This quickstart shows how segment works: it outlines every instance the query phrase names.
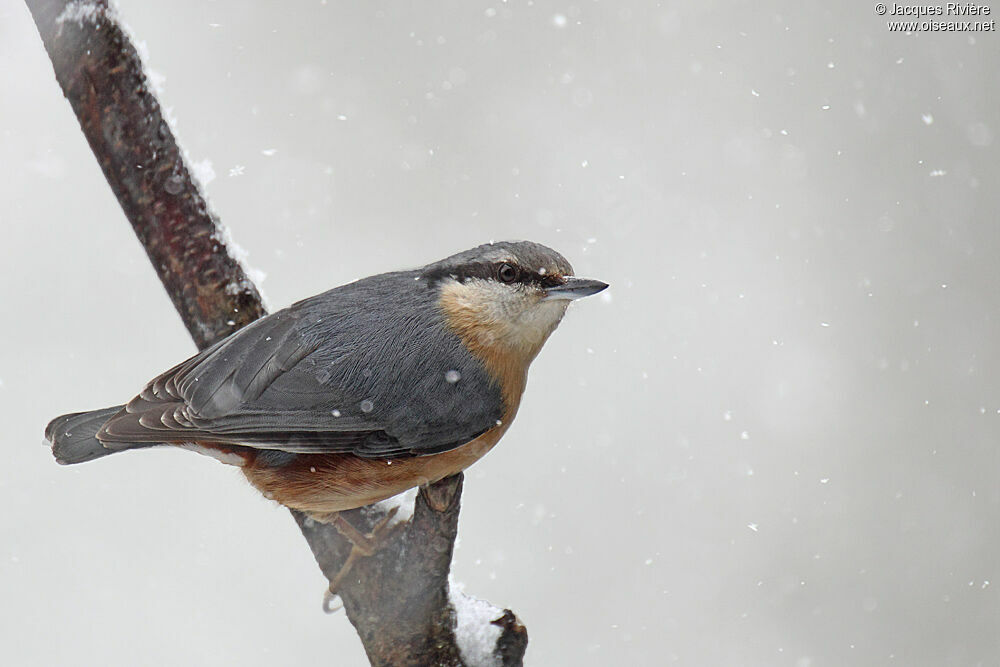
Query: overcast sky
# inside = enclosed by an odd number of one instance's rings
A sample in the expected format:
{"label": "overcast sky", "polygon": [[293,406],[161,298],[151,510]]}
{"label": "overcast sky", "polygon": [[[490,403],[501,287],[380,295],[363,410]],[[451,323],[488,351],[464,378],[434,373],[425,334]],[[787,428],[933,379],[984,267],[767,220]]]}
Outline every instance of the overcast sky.
{"label": "overcast sky", "polygon": [[[716,3],[485,1],[268,3],[122,0],[119,11],[146,49],[183,146],[204,176],[212,205],[265,279],[261,286],[273,309],[359,277],[423,264],[492,239],[532,239],[561,250],[580,274],[612,283],[606,294],[575,304],[534,365],[520,415],[500,445],[468,472],[454,574],[470,593],[515,610],[530,630],[527,665],[1000,665],[1000,365],[998,179],[1000,37],[994,32],[892,34],[871,3]],[[57,85],[26,8],[10,0],[0,4],[0,318],[0,444],[0,663],[15,665],[367,664],[347,618],[320,612],[324,579],[288,513],[255,493],[235,470],[189,452],[145,450],[64,469],[41,444],[44,425],[57,414],[126,402],[152,377],[195,351],[115,201]]]}

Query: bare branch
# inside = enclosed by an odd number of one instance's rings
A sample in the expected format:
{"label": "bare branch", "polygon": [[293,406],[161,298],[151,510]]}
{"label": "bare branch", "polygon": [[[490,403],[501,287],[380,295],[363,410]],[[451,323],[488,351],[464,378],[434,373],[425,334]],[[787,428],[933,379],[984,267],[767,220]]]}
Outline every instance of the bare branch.
{"label": "bare branch", "polygon": [[[55,70],[55,74],[108,181],[182,319],[200,350],[266,313],[258,291],[227,247],[216,216],[210,211],[150,87],[136,49],[105,0],[26,0]],[[487,605],[487,620],[471,619],[497,629],[493,648],[476,655],[455,632],[463,626],[447,581],[457,530],[462,482],[461,474],[420,491],[411,521],[383,551],[358,563],[341,589],[343,602],[373,665],[425,664],[446,665],[483,664],[521,665],[527,642],[527,632],[510,610],[495,610]],[[326,577],[334,576],[351,548],[335,529],[292,512]],[[378,511],[364,507],[344,514],[363,531],[378,521]]]}
{"label": "bare branch", "polygon": [[265,314],[257,290],[222,242],[217,221],[193,179],[156,98],[148,84],[138,53],[107,7],[107,0],[68,2],[32,0],[28,3],[55,70],[56,76],[107,179],[181,317],[200,349]]}

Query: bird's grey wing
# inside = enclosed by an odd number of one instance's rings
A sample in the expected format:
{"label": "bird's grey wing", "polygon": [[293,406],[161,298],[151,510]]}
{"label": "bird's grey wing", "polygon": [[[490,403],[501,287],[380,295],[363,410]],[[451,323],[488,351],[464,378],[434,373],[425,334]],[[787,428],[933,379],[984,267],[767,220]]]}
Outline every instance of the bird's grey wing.
{"label": "bird's grey wing", "polygon": [[337,420],[331,410],[320,411],[313,409],[315,400],[271,404],[258,400],[275,380],[292,369],[315,349],[298,331],[298,314],[294,311],[282,311],[253,323],[155,378],[103,427],[98,437],[109,447],[140,442],[183,442],[201,440],[299,452],[345,452],[364,445],[369,439],[382,440],[382,425],[349,418]]}
{"label": "bird's grey wing", "polygon": [[[420,311],[401,326],[397,319],[367,312],[356,294],[339,294],[341,287],[254,322],[156,378],[103,427],[97,437],[111,449],[141,442],[216,442],[297,453],[350,453],[375,459],[435,453],[458,447],[491,428],[499,417],[498,391],[437,325],[432,313]],[[445,373],[461,364],[465,382],[448,383]],[[445,343],[427,345],[429,335],[445,339]],[[438,390],[433,401],[426,394],[427,390]]]}

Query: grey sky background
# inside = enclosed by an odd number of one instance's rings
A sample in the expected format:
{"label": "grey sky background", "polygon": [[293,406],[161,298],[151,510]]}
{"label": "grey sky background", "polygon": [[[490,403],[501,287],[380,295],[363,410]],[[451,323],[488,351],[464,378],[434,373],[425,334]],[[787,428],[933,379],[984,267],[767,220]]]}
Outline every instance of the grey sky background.
{"label": "grey sky background", "polygon": [[[213,166],[206,193],[257,270],[272,308],[372,273],[423,264],[491,239],[531,239],[556,247],[585,275],[612,283],[607,295],[576,304],[534,364],[520,416],[500,446],[468,472],[454,575],[470,593],[515,610],[530,629],[528,665],[1000,665],[1000,403],[998,177],[998,34],[891,34],[870,3],[714,3],[488,1],[268,3],[122,0],[119,11],[147,49],[191,161]],[[154,375],[195,351],[108,188],[59,89],[27,10],[15,0],[0,3],[0,306],[0,446],[0,663],[14,665],[367,664],[347,618],[321,614],[322,577],[288,513],[256,494],[233,469],[185,451],[144,451],[63,469],[42,446],[42,429],[55,414],[122,403]]]}

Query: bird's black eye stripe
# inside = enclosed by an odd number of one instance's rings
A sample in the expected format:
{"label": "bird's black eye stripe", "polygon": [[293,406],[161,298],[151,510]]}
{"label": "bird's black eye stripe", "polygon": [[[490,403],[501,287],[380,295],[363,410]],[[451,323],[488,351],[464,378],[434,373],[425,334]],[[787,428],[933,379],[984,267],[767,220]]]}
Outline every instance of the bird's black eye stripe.
{"label": "bird's black eye stripe", "polygon": [[505,262],[496,265],[496,275],[498,280],[504,283],[512,283],[533,284],[545,288],[554,287],[562,284],[564,280],[560,275],[552,274],[545,272],[529,271],[509,262]]}
{"label": "bird's black eye stripe", "polygon": [[443,280],[449,279],[464,282],[475,279],[488,280],[492,279],[505,284],[531,284],[546,288],[556,286],[563,283],[563,278],[555,273],[528,270],[511,261],[505,262],[472,262],[464,265],[442,266],[437,267],[420,275],[421,282],[429,287],[433,287]]}
{"label": "bird's black eye stripe", "polygon": [[519,277],[519,272],[515,266],[505,262],[498,265],[496,271],[497,278],[504,283],[511,283],[516,281]]}

